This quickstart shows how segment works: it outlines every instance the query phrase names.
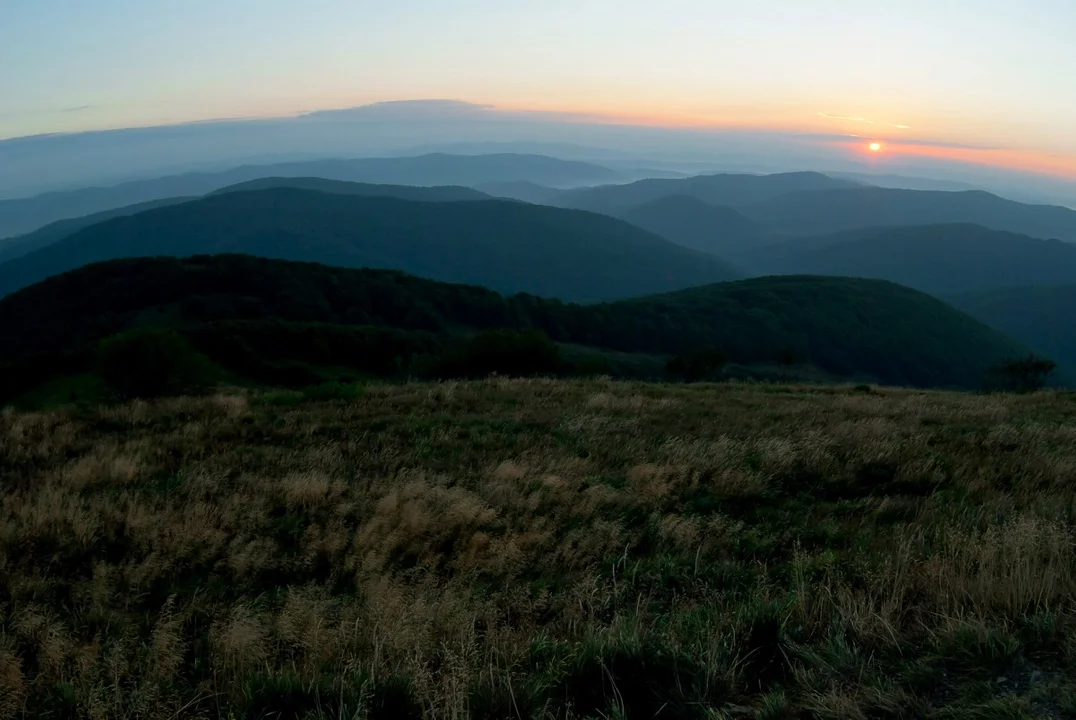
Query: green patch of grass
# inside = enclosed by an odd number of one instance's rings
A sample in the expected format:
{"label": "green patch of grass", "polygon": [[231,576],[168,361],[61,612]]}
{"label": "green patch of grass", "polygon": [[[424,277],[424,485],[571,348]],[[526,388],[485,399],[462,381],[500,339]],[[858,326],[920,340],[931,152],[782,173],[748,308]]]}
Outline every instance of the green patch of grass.
{"label": "green patch of grass", "polygon": [[332,401],[352,401],[357,400],[363,396],[363,391],[360,385],[353,382],[348,383],[342,382],[328,382],[308,388],[301,392],[305,400],[317,402]]}
{"label": "green patch of grass", "polygon": [[76,405],[84,407],[91,407],[113,400],[112,392],[98,375],[91,373],[83,373],[51,380],[15,398],[12,403],[14,407],[26,410],[46,410],[58,408],[67,405]]}

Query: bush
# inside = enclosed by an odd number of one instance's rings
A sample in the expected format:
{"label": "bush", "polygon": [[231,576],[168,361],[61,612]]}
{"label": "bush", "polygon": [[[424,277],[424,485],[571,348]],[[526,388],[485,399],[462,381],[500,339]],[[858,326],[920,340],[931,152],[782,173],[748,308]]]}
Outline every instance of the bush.
{"label": "bush", "polygon": [[482,378],[495,373],[515,377],[559,374],[564,367],[559,348],[544,332],[535,331],[490,330],[471,337],[446,350],[434,361],[431,368],[423,373],[438,378]]}
{"label": "bush", "polygon": [[206,357],[192,348],[183,337],[172,331],[154,328],[144,328],[125,332],[100,341],[97,350],[98,373],[114,391],[123,398],[147,398],[194,392],[204,389],[212,381],[212,365]]}
{"label": "bush", "polygon": [[303,392],[303,396],[307,399],[315,401],[356,400],[362,396],[362,391],[356,383],[334,382],[327,382],[307,388]]}
{"label": "bush", "polygon": [[686,382],[694,382],[718,380],[727,361],[726,356],[720,350],[705,348],[674,357],[667,362],[666,373],[670,379]]}
{"label": "bush", "polygon": [[1053,360],[1030,354],[1023,358],[1006,360],[991,368],[987,381],[988,389],[998,390],[1005,392],[1028,393],[1042,389],[1057,366]]}

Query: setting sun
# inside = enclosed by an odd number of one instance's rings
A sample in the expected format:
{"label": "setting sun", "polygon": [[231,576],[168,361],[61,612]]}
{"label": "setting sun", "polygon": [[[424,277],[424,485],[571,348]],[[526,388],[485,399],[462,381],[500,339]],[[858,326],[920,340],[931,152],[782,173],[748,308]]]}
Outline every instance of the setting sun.
{"label": "setting sun", "polygon": [[876,153],[882,151],[882,144],[878,142],[873,142],[868,145],[869,151]]}

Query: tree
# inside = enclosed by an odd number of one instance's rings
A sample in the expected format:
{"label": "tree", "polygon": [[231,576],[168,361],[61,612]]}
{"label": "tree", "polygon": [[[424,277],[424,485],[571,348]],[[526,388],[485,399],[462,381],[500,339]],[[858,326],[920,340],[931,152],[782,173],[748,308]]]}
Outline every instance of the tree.
{"label": "tree", "polygon": [[991,388],[1007,392],[1026,393],[1034,392],[1043,388],[1057,365],[1054,361],[1031,354],[1026,357],[1006,360],[993,367],[989,373],[988,384]]}
{"label": "tree", "polygon": [[727,362],[726,356],[719,350],[711,348],[704,348],[696,350],[671,358],[666,365],[666,374],[672,379],[687,382],[711,381],[719,379],[722,370]]}
{"label": "tree", "polygon": [[191,347],[183,337],[172,331],[155,328],[142,328],[124,332],[101,341],[97,349],[97,363],[99,374],[123,398],[147,398],[192,392],[203,389],[210,383],[212,376],[212,365],[206,357]]}
{"label": "tree", "polygon": [[799,358],[796,352],[790,347],[786,346],[778,352],[776,360],[782,370],[782,374],[787,376],[793,366],[799,362]]}

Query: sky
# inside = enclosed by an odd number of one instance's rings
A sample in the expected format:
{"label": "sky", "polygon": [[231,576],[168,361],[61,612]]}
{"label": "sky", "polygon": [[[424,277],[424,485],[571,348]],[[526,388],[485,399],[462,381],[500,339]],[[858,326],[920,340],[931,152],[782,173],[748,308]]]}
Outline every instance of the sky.
{"label": "sky", "polygon": [[391,100],[447,97],[501,108],[587,113],[611,122],[861,136],[848,142],[881,141],[886,151],[1036,170],[1076,179],[1076,42],[1076,3],[1071,0],[571,0],[376,0],[0,0],[0,139],[39,134],[156,125],[220,118],[277,116]]}

